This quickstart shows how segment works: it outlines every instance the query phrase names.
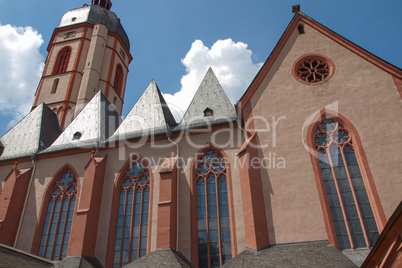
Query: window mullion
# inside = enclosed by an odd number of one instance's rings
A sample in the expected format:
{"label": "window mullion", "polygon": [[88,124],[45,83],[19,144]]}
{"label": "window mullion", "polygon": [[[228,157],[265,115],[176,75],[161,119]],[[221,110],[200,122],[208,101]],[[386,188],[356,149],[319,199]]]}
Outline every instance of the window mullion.
{"label": "window mullion", "polygon": [[127,189],[124,189],[125,195],[124,212],[123,222],[122,229],[122,236],[120,258],[120,268],[122,265],[123,256],[124,248],[124,242],[125,224],[126,218],[127,206],[127,202],[128,194]]}
{"label": "window mullion", "polygon": [[134,229],[133,231],[134,225],[134,221],[135,203],[135,198],[136,194],[135,187],[132,188],[133,194],[132,203],[131,220],[130,235],[129,252],[129,264],[132,260],[131,261],[132,254],[132,249],[133,235]]}
{"label": "window mullion", "polygon": [[355,191],[353,185],[348,165],[346,161],[346,158],[344,154],[343,148],[340,149],[341,153],[348,179],[355,204],[356,208],[359,218],[362,229],[366,244],[369,248],[370,245],[366,229],[363,221],[362,214],[360,208]]}
{"label": "window mullion", "polygon": [[347,219],[345,208],[342,198],[338,182],[334,168],[334,166],[331,154],[330,152],[331,144],[328,145],[327,152],[328,158],[330,162],[332,174],[333,174],[335,186],[337,190],[337,193],[339,200],[346,227],[350,242],[351,248],[354,248],[354,244],[352,238],[352,236],[348,220]]}
{"label": "window mullion", "polygon": [[65,235],[66,230],[67,220],[69,213],[70,206],[71,202],[71,198],[68,197],[68,203],[66,213],[65,220],[63,228],[63,232],[60,246],[59,255],[59,259],[60,259],[62,255],[61,255],[63,247]]}
{"label": "window mullion", "polygon": [[[56,245],[57,237],[60,221],[61,214],[62,210],[62,208],[64,201],[63,196],[64,198],[65,193],[63,192],[60,198],[60,204],[58,216],[56,224],[55,233],[53,240],[53,243],[51,252],[50,259],[53,259],[55,247]],[[59,258],[60,260],[60,255]]]}
{"label": "window mullion", "polygon": [[220,213],[220,208],[219,195],[218,182],[218,178],[220,177],[216,177],[215,180],[216,193],[216,197],[217,203],[216,201],[217,208],[217,212],[218,230],[218,234],[219,248],[219,252],[220,266],[224,265],[223,264],[222,244],[221,237],[221,230]]}
{"label": "window mullion", "polygon": [[139,230],[138,244],[137,259],[141,258],[140,257],[141,246],[141,242],[142,234],[141,236],[142,230],[142,225],[143,207],[144,190],[145,189],[141,187],[141,198],[140,213]]}
{"label": "window mullion", "polygon": [[206,222],[207,240],[207,249],[208,263],[208,267],[212,266],[211,265],[210,245],[210,240],[209,223],[209,217],[208,200],[208,194],[207,185],[208,187],[207,175],[204,179],[203,177],[204,183],[205,193],[205,197],[206,215]]}
{"label": "window mullion", "polygon": [[50,197],[54,200],[51,213],[51,218],[50,218],[48,230],[47,235],[46,241],[44,249],[43,257],[45,257],[48,249],[47,250],[49,240],[50,232],[53,220],[55,206],[56,204],[56,200],[52,197]]}

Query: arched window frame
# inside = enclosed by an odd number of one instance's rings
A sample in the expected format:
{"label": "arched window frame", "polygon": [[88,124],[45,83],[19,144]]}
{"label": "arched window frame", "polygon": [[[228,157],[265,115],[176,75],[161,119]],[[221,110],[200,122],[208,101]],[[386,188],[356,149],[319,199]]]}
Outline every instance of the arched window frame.
{"label": "arched window frame", "polygon": [[[32,253],[38,255],[39,253],[42,236],[43,231],[45,224],[47,211],[48,209],[49,203],[51,199],[51,195],[56,185],[56,181],[68,171],[72,173],[74,178],[75,178],[76,184],[75,202],[73,215],[72,222],[73,223],[76,216],[76,213],[79,201],[80,191],[80,178],[75,169],[69,164],[67,164],[60,168],[49,182],[44,194],[41,206],[40,214],[38,224],[36,228],[32,249]],[[67,249],[67,257],[69,252],[70,242]],[[70,234],[71,232],[71,226],[70,228]],[[53,257],[54,253],[51,254]],[[51,250],[54,251],[54,248]]]}
{"label": "arched window frame", "polygon": [[146,254],[150,253],[151,245],[152,225],[153,197],[154,181],[153,174],[148,162],[142,156],[135,154],[125,163],[119,172],[115,180],[113,193],[112,208],[110,219],[109,232],[107,252],[106,259],[106,267],[113,267],[114,259],[116,236],[117,231],[118,209],[119,205],[121,188],[124,182],[125,175],[130,169],[132,163],[137,162],[141,163],[143,167],[148,169],[149,175],[149,202],[148,219],[147,242],[147,250]]}
{"label": "arched window frame", "polygon": [[324,183],[318,156],[318,151],[314,148],[316,147],[315,142],[316,130],[321,122],[326,119],[332,119],[342,125],[344,129],[346,129],[351,137],[351,139],[363,181],[377,226],[379,234],[382,231],[386,223],[386,219],[372,175],[368,163],[362,144],[360,137],[356,129],[353,125],[347,118],[336,112],[328,109],[323,109],[315,116],[307,131],[307,143],[315,177],[320,200],[329,241],[336,247],[339,248],[339,246],[332,217]]}
{"label": "arched window frame", "polygon": [[57,57],[53,70],[53,74],[59,74],[63,73],[67,71],[72,49],[70,46],[66,46],[59,51]]}
{"label": "arched window frame", "polygon": [[197,178],[196,171],[198,164],[202,159],[207,152],[211,150],[215,152],[220,156],[221,156],[225,164],[227,173],[226,176],[226,181],[228,198],[229,210],[230,227],[231,235],[231,241],[232,259],[237,255],[237,240],[235,220],[234,209],[233,194],[231,174],[231,168],[229,159],[225,153],[220,149],[216,147],[211,143],[208,143],[196,153],[191,165],[191,179],[190,183],[191,195],[191,251],[191,256],[192,263],[195,267],[199,267],[198,256],[198,223],[197,200]]}
{"label": "arched window frame", "polygon": [[117,64],[115,73],[113,87],[115,90],[116,94],[120,97],[120,96],[122,92],[123,83],[124,79],[124,72],[122,67],[121,64]]}

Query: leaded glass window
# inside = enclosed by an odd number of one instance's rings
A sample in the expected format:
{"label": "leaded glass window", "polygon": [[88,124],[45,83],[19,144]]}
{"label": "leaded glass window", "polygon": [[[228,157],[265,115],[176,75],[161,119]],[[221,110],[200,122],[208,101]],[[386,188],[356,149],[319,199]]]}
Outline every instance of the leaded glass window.
{"label": "leaded glass window", "polygon": [[215,150],[208,150],[197,163],[196,174],[197,213],[198,225],[198,267],[218,267],[222,265],[232,258],[231,236],[227,184],[227,165],[222,157]]}
{"label": "leaded glass window", "polygon": [[47,208],[44,226],[43,228],[39,251],[38,255],[53,260],[60,260],[66,256],[68,247],[69,240],[72,221],[75,206],[77,191],[77,181],[73,174],[70,170],[66,170],[56,181],[51,193]]}
{"label": "leaded glass window", "polygon": [[143,256],[147,253],[148,222],[149,212],[150,184],[149,177],[149,170],[139,162],[133,162],[129,170],[127,170],[120,188],[119,202],[117,224],[115,243],[113,267],[121,267]]}
{"label": "leaded glass window", "polygon": [[315,147],[318,153],[318,158],[334,228],[336,235],[339,249],[359,248],[372,247],[379,236],[376,223],[367,193],[356,155],[352,137],[348,131],[336,119],[324,119],[318,126],[316,130],[314,139]]}

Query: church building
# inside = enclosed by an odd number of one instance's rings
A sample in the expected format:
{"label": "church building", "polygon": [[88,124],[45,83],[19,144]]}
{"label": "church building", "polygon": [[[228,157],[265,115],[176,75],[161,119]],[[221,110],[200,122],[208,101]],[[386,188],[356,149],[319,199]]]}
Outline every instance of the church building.
{"label": "church building", "polygon": [[182,120],[177,123],[155,81],[151,82],[125,118],[121,118],[131,55],[129,39],[109,0],[92,0],[92,4],[68,11],[54,31],[47,48],[48,54],[30,113],[0,138],[0,267],[335,267],[402,267],[402,127],[398,118],[402,118],[402,70],[377,57],[294,8],[294,16],[277,44],[239,101],[233,106],[212,69],[208,70]]}

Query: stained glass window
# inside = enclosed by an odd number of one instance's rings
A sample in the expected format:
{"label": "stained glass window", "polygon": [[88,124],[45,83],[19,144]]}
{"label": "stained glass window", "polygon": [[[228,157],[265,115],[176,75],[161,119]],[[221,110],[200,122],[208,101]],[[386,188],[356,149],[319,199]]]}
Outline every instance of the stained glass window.
{"label": "stained glass window", "polygon": [[130,169],[126,173],[123,179],[123,182],[120,188],[119,202],[117,224],[115,243],[113,267],[121,267],[143,256],[147,253],[147,244],[148,224],[150,191],[149,170],[139,162],[133,162]]}
{"label": "stained glass window", "polygon": [[38,255],[53,260],[59,260],[66,257],[68,246],[72,221],[75,206],[77,191],[77,181],[73,174],[70,170],[66,170],[61,177],[57,179],[50,195],[50,199],[47,206],[47,210]]}
{"label": "stained glass window", "polygon": [[198,267],[219,267],[232,258],[231,237],[227,184],[227,165],[222,157],[215,150],[210,150],[197,162],[196,175],[197,212],[198,226]]}
{"label": "stained glass window", "polygon": [[314,141],[318,156],[319,163],[334,227],[337,239],[339,249],[361,248],[372,247],[379,236],[377,227],[358,162],[356,156],[355,150],[352,137],[348,131],[339,122],[334,119],[324,119],[317,127]]}

